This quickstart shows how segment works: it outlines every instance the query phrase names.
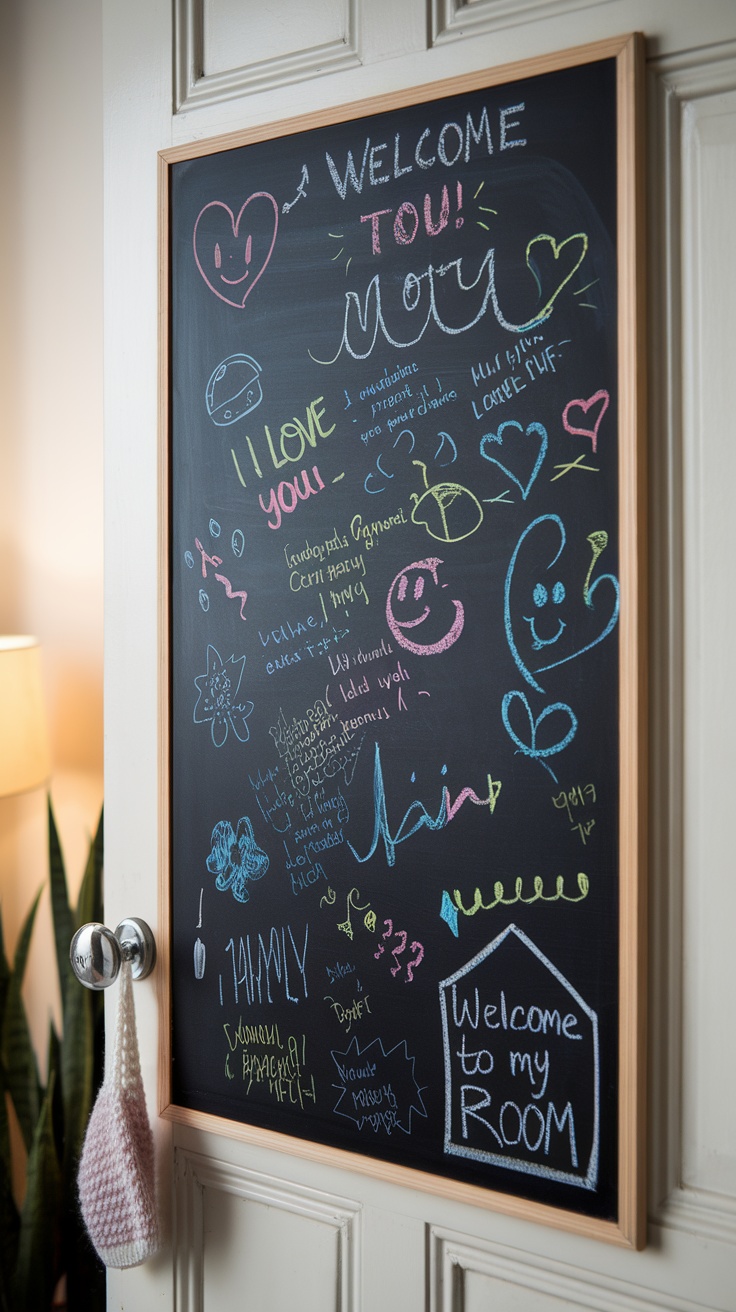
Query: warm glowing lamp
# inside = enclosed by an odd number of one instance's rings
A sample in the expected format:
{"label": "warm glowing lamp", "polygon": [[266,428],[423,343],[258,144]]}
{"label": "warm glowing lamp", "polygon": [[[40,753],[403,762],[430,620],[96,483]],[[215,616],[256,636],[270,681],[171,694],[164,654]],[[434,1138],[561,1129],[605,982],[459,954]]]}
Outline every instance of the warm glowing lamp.
{"label": "warm glowing lamp", "polygon": [[0,798],[39,787],[48,779],[50,772],[50,757],[42,688],[41,653],[37,639],[26,636],[0,636]]}

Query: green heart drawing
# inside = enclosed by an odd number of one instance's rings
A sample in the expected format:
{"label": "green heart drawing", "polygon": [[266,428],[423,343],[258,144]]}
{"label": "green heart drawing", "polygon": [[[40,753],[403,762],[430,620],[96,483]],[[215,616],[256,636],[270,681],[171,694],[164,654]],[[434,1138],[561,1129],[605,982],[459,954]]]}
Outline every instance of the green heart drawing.
{"label": "green heart drawing", "polygon": [[522,331],[547,319],[551,313],[555,300],[580,266],[588,250],[588,236],[583,233],[576,233],[558,243],[550,234],[540,234],[529,241],[526,250],[526,263],[538,286],[540,297],[543,295],[540,281],[531,264],[531,258],[532,249],[539,243],[549,243],[555,261],[559,260],[562,253],[571,242],[580,242],[582,247],[577,259],[537,315],[526,324],[521,326]]}

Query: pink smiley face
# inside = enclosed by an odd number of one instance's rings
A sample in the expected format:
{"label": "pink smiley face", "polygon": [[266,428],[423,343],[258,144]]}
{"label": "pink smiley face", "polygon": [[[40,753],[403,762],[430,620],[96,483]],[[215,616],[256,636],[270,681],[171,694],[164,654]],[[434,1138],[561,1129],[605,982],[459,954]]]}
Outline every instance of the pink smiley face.
{"label": "pink smiley face", "polygon": [[236,216],[225,202],[212,201],[202,209],[195,223],[193,235],[194,257],[199,271],[210,290],[221,300],[237,308],[243,308],[247,298],[267,267],[273,251],[278,228],[278,206],[271,193],[259,192],[249,196]]}
{"label": "pink smiley face", "polygon": [[[439,583],[438,568],[443,562],[437,558],[431,557],[411,564],[397,574],[391,585],[387,599],[386,616],[391,633],[401,646],[417,655],[438,654],[447,650],[459,637],[464,625],[464,608],[459,600],[445,600],[441,594],[448,585]],[[407,637],[407,630],[414,635],[421,627],[423,642]],[[454,608],[453,619],[450,607]]]}

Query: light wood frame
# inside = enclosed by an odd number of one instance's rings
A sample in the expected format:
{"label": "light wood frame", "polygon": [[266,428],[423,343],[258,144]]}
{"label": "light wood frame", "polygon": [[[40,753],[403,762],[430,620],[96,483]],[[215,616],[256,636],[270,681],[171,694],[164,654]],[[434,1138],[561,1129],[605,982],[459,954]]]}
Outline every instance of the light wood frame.
{"label": "light wood frame", "polygon": [[[646,1239],[647,878],[648,741],[647,736],[647,566],[646,339],[644,185],[644,37],[634,34],[399,91],[159,152],[159,834],[159,1110],[162,1117],[179,1124],[331,1166],[367,1174],[386,1182],[630,1248],[643,1249]],[[333,1147],[174,1105],[171,1093],[171,936],[169,791],[169,435],[169,171],[172,164],[208,154],[471,91],[610,58],[617,60],[617,191],[620,577],[622,602],[619,625],[619,959],[618,1220],[607,1221]]]}

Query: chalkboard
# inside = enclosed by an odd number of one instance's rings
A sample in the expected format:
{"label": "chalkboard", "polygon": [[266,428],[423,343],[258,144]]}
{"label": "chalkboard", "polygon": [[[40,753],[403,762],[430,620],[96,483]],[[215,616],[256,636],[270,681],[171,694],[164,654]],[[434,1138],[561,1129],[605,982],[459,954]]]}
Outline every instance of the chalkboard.
{"label": "chalkboard", "polygon": [[164,396],[166,453],[167,823],[170,990],[168,1115],[217,1118],[216,1128],[622,1242],[641,1243],[642,650],[642,435],[636,103],[639,43],[633,38],[597,47],[163,153]]}

